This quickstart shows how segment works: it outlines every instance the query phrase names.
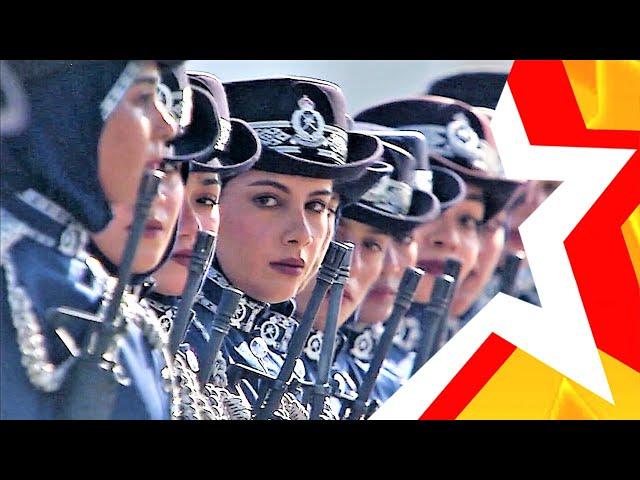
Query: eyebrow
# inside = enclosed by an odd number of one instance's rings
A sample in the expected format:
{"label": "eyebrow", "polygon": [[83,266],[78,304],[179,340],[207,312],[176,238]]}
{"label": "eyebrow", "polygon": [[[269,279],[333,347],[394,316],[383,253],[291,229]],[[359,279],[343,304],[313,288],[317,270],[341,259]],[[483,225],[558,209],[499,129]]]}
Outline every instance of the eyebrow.
{"label": "eyebrow", "polygon": [[248,187],[259,186],[269,186],[277,189],[282,191],[286,193],[290,193],[290,189],[286,186],[278,182],[270,180],[260,180],[250,183]]}
{"label": "eyebrow", "polygon": [[211,185],[221,185],[221,181],[217,175],[215,177],[211,177],[203,179],[201,182],[201,184],[206,186]]}
{"label": "eyebrow", "polygon": [[483,195],[479,194],[470,194],[464,199],[467,200],[473,200],[481,202],[484,202],[485,199]]}
{"label": "eyebrow", "polygon": [[135,84],[146,83],[150,84],[155,85],[160,82],[160,76],[157,74],[145,74],[136,78],[134,82]]}
{"label": "eyebrow", "polygon": [[[285,185],[279,182],[274,181],[270,180],[258,180],[248,185],[249,187],[258,186],[269,186],[277,189],[289,194],[291,193],[290,189]],[[331,195],[334,193],[327,189],[312,191],[308,196],[325,195]]]}
{"label": "eyebrow", "polygon": [[390,235],[390,234],[377,228],[372,226],[368,226],[368,231],[370,234],[383,235]]}
{"label": "eyebrow", "polygon": [[329,195],[329,196],[333,195],[333,192],[329,190],[325,189],[321,190],[318,190],[310,193],[309,196],[324,195]]}

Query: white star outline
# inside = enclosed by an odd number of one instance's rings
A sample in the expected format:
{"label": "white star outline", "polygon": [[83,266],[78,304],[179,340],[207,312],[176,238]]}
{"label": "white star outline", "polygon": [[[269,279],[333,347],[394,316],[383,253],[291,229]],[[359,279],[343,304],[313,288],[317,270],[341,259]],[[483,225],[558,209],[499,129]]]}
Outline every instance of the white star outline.
{"label": "white star outline", "polygon": [[[563,242],[635,152],[629,149],[535,146],[530,145],[508,83],[501,96],[491,125],[506,176],[519,179],[558,180],[563,182],[530,216],[519,229],[542,306],[538,307],[501,293],[496,296],[480,311],[400,389],[373,415],[370,419],[416,419],[421,416],[491,333],[495,333],[540,361],[611,403],[613,399]],[[599,244],[594,241],[594,260],[606,254],[596,250]],[[551,104],[549,115],[554,115]]]}

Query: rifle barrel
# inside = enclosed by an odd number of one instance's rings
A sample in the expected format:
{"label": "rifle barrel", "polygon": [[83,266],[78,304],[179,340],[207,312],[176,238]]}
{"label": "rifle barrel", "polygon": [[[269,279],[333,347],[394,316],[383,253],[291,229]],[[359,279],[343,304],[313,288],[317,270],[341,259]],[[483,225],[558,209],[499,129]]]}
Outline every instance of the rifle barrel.
{"label": "rifle barrel", "polygon": [[266,419],[271,418],[273,413],[278,407],[286,388],[286,384],[292,375],[295,363],[301,354],[310,332],[321,303],[325,296],[327,291],[337,276],[339,267],[347,250],[345,246],[337,242],[332,241],[329,246],[317,275],[316,282],[310,299],[302,319],[289,344],[287,355],[276,379],[268,385],[265,382],[265,387],[257,401],[256,419]]}
{"label": "rifle barrel", "polygon": [[310,420],[318,419],[323,409],[327,391],[330,372],[333,359],[342,299],[345,285],[349,277],[352,254],[355,244],[348,242],[342,242],[348,249],[340,266],[338,276],[330,288],[327,313],[325,323],[324,332],[320,355],[318,362],[318,375],[316,380],[316,384],[311,396],[311,405]]}
{"label": "rifle barrel", "polygon": [[169,350],[172,354],[176,353],[180,344],[183,340],[186,333],[191,315],[191,310],[197,295],[202,285],[204,276],[207,269],[213,256],[212,254],[215,248],[216,237],[213,233],[205,231],[199,231],[196,240],[189,265],[189,272],[177,311],[173,319],[172,325],[169,336]]}
{"label": "rifle barrel", "polygon": [[365,411],[383,362],[392,344],[393,339],[401,319],[406,313],[410,307],[413,296],[420,280],[425,272],[420,269],[409,267],[404,272],[396,297],[393,310],[389,318],[385,323],[385,329],[369,367],[359,388],[357,400],[353,404],[348,419],[355,420],[361,418]]}
{"label": "rifle barrel", "polygon": [[240,301],[243,295],[242,291],[232,288],[224,288],[220,298],[209,334],[210,336],[206,349],[202,356],[199,376],[200,380],[203,385],[207,382],[213,372],[216,358],[223,340],[230,330],[230,322],[238,307]]}
{"label": "rifle barrel", "polygon": [[118,319],[122,299],[125,290],[130,281],[133,263],[152,203],[157,194],[160,183],[164,177],[164,171],[145,171],[140,183],[137,195],[133,223],[123,253],[118,272],[118,280],[113,294],[102,320],[94,331],[89,334],[82,353],[70,374],[66,384],[67,399],[61,410],[62,417],[72,419],[107,419],[110,415],[116,398],[117,384],[113,377],[113,373],[102,368],[103,356],[112,344],[115,337],[124,324]]}

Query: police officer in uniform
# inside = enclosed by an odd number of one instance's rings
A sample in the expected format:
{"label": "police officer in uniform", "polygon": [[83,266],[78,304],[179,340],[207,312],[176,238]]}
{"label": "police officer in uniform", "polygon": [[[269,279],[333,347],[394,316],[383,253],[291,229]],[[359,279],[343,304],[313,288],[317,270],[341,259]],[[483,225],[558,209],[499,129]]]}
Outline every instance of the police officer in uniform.
{"label": "police officer in uniform", "polygon": [[[251,170],[224,182],[221,197],[221,226],[215,258],[203,288],[203,296],[195,307],[197,318],[206,326],[216,309],[222,289],[231,286],[245,292],[222,347],[223,356],[228,365],[228,389],[244,398],[244,409],[237,409],[237,418],[248,418],[263,379],[278,375],[283,356],[274,350],[276,341],[281,349],[297,324],[291,318],[294,306],[287,303],[317,266],[326,249],[330,222],[329,207],[334,196],[334,183],[358,177],[380,157],[381,143],[373,137],[348,133],[342,93],[337,85],[317,79],[288,77],[284,78],[232,82],[224,85],[232,115],[247,121],[263,142],[260,158]],[[256,335],[255,326],[273,304],[279,305],[282,335]],[[299,418],[303,413],[290,396],[285,398],[279,416],[283,418]],[[299,361],[296,375],[304,378],[304,369]]]}
{"label": "police officer in uniform", "polygon": [[[82,349],[94,325],[80,316],[55,316],[58,307],[68,307],[101,317],[111,300],[118,264],[121,260],[137,190],[143,171],[162,166],[162,149],[177,135],[178,124],[157,101],[156,92],[159,77],[157,63],[137,61],[50,61],[42,62],[12,62],[12,67],[23,85],[31,106],[29,129],[17,137],[2,140],[1,279],[2,304],[1,363],[2,418],[39,419],[68,418],[110,418],[167,419],[174,394],[172,369],[165,350],[166,339],[152,311],[140,304],[130,289],[125,293],[119,309],[123,326],[100,360],[99,368],[107,371],[109,398],[102,398],[89,377],[79,390],[90,393],[78,410],[70,409],[79,392],[69,387],[83,361]],[[141,281],[161,263],[170,250],[183,191],[179,173],[169,168],[161,184],[166,197],[154,200],[132,267],[134,284]]]}
{"label": "police officer in uniform", "polygon": [[[384,143],[383,160],[395,169],[383,177],[355,203],[344,207],[336,232],[336,239],[354,243],[350,276],[346,283],[338,323],[340,327],[354,313],[384,268],[389,266],[386,260],[390,256],[393,264],[397,266],[397,258],[392,246],[394,236],[403,237],[414,227],[437,216],[440,207],[438,200],[426,184],[423,189],[417,188],[415,182],[416,161],[414,157],[405,150],[390,143]],[[340,391],[341,395],[353,396],[367,368],[365,364],[371,357],[374,339],[372,330],[352,319],[352,326],[343,328],[339,336],[334,379],[342,389],[349,388],[350,392]],[[308,367],[308,380],[316,380],[327,310],[327,300],[321,305],[315,324],[316,329],[309,338],[305,351],[305,362]],[[302,311],[308,303],[310,290],[306,289],[296,297]]]}
{"label": "police officer in uniform", "polygon": [[[187,280],[190,257],[198,231],[205,230],[217,235],[219,220],[219,197],[222,177],[229,178],[250,168],[257,159],[260,152],[260,141],[244,121],[230,118],[222,82],[212,75],[198,72],[189,72],[193,101],[193,119],[185,134],[173,143],[173,159],[190,159],[190,167],[180,222],[177,245],[168,261],[154,276],[155,284],[147,300],[161,318],[161,322],[168,334]],[[199,366],[196,348],[201,348],[209,341],[209,333],[203,324],[194,315],[192,319],[193,327],[190,337],[195,346],[182,342],[175,358],[175,366],[180,384],[182,401],[176,413],[180,418],[193,419],[220,419],[229,417],[225,411],[227,396],[220,388],[210,385],[203,389],[198,378]],[[172,74],[166,81],[167,85],[178,85]]]}
{"label": "police officer in uniform", "polygon": [[[431,164],[452,170],[465,181],[467,194],[464,200],[446,209],[438,219],[415,230],[419,246],[418,266],[426,272],[416,292],[414,303],[399,328],[389,360],[395,364],[395,371],[403,378],[408,378],[411,373],[416,350],[421,341],[422,333],[421,321],[424,305],[428,302],[435,276],[443,272],[445,257],[455,258],[462,264],[458,282],[462,282],[470,272],[476,261],[480,245],[478,235],[480,226],[495,216],[507,203],[520,182],[501,178],[494,173],[497,169],[490,166],[499,162],[488,125],[469,105],[448,98],[431,96],[401,99],[383,103],[364,110],[355,117],[356,121],[368,122],[395,128],[415,130],[423,133],[426,139]],[[461,326],[456,322],[452,322],[444,336],[448,338]]]}

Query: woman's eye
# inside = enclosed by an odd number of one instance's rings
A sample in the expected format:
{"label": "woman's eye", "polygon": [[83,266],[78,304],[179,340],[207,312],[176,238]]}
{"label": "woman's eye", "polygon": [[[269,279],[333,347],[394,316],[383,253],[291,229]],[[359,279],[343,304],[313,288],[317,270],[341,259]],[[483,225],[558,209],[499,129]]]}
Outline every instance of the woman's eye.
{"label": "woman's eye", "polygon": [[478,219],[470,215],[462,215],[459,219],[459,223],[463,228],[475,231],[478,231],[480,228],[481,220]]}
{"label": "woman's eye", "polygon": [[414,240],[413,236],[411,235],[406,235],[402,236],[394,237],[394,241],[399,244],[402,245],[407,245],[411,244]]}
{"label": "woman's eye", "polygon": [[496,221],[490,221],[480,226],[482,233],[487,233],[485,234],[491,235],[495,234],[500,228],[506,229],[506,223],[495,220]]}
{"label": "woman's eye", "polygon": [[363,246],[368,250],[376,252],[381,252],[383,251],[383,247],[377,242],[373,240],[364,240],[363,242]]}
{"label": "woman's eye", "polygon": [[278,204],[277,198],[271,195],[262,195],[254,198],[253,201],[257,206],[262,207],[266,207],[268,208],[277,206]]}
{"label": "woman's eye", "polygon": [[327,206],[325,202],[319,201],[315,201],[307,203],[307,208],[312,211],[316,213],[323,213],[327,208]]}
{"label": "woman's eye", "polygon": [[219,205],[219,203],[218,198],[214,197],[201,197],[196,200],[197,203],[204,205],[206,205],[212,208],[217,205]]}
{"label": "woman's eye", "polygon": [[142,107],[147,107],[152,106],[156,99],[156,94],[149,92],[143,92],[136,96],[134,101],[137,106]]}

